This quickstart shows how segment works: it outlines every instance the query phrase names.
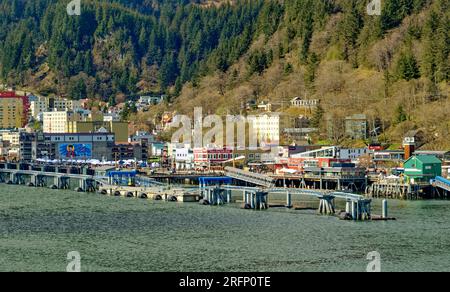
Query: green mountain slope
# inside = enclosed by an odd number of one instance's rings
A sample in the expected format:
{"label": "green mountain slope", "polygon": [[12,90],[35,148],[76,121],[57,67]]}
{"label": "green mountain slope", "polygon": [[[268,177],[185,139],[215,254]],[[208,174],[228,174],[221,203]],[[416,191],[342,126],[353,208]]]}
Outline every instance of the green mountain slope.
{"label": "green mountain slope", "polygon": [[[175,84],[179,86],[184,82],[205,71],[208,63],[214,56],[219,48],[227,48],[221,50],[221,66],[225,66],[240,57],[247,50],[255,31],[258,16],[264,1],[242,1],[235,5],[224,5],[219,8],[205,8],[182,1],[128,1],[126,6],[117,3],[122,1],[83,1],[81,16],[68,16],[66,12],[67,1],[57,1],[41,0],[34,1],[14,0],[0,1],[1,13],[0,52],[0,76],[11,84],[34,86],[45,92],[66,93],[75,98],[86,95],[107,98],[123,93],[129,95],[139,91],[162,90]],[[161,3],[160,7],[154,9],[147,13],[140,13],[147,5],[140,2]],[[131,7],[137,7],[134,11]]]}

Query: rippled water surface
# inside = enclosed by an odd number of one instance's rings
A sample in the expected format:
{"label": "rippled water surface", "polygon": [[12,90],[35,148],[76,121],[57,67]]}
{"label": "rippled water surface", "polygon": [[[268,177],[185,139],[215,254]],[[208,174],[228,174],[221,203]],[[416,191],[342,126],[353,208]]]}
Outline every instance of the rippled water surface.
{"label": "rippled water surface", "polygon": [[[254,211],[242,210],[236,207],[209,207],[191,204],[156,202],[144,200],[108,197],[92,194],[80,194],[75,192],[0,185],[0,271],[65,271],[68,262],[66,253],[77,250],[81,255],[81,267],[83,271],[365,271],[369,261],[365,258],[370,251],[378,251],[381,255],[381,266],[383,271],[450,271],[450,201],[390,202],[390,216],[396,217],[398,221],[382,222],[353,222],[341,221],[336,218],[318,216],[312,211],[287,211],[283,209],[272,209],[268,211]],[[374,202],[374,212],[379,213],[380,202]]]}

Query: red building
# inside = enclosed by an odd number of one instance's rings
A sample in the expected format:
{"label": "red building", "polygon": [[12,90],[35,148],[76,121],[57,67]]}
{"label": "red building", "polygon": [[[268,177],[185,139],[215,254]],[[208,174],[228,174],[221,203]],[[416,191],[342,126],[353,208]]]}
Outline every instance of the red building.
{"label": "red building", "polygon": [[212,166],[218,165],[233,158],[233,150],[225,148],[224,149],[202,148],[195,148],[194,151],[194,163],[196,168],[208,168]]}

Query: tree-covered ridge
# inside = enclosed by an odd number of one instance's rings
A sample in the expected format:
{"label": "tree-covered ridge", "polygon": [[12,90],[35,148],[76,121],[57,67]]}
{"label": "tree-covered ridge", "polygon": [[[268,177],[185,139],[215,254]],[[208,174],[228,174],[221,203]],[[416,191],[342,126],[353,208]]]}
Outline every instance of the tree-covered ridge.
{"label": "tree-covered ridge", "polygon": [[[66,84],[70,95],[82,95],[88,91],[98,96],[107,97],[120,93],[129,94],[142,90],[164,89],[175,84],[179,86],[186,81],[206,72],[211,63],[224,68],[238,59],[248,48],[255,34],[258,16],[263,4],[262,0],[251,0],[241,1],[237,4],[205,9],[196,5],[191,5],[189,1],[173,1],[160,6],[157,13],[139,13],[151,2],[166,2],[164,1],[132,1],[125,6],[118,3],[123,1],[82,1],[82,14],[78,17],[68,16],[66,12],[67,1],[38,0],[34,1],[16,0],[1,0],[0,4],[1,10],[0,31],[0,74],[2,78],[17,84],[26,83],[29,71],[37,71],[42,64],[46,63],[59,85]],[[81,93],[70,92],[70,88],[81,89]],[[135,11],[129,7],[139,7]]]}
{"label": "tree-covered ridge", "polygon": [[[450,17],[449,0],[383,0],[382,16],[371,16],[367,14],[366,7],[369,1],[351,0],[319,1],[309,0],[286,0],[281,2],[267,1],[260,13],[257,34],[248,52],[226,71],[209,74],[198,82],[186,84],[173,106],[161,106],[160,113],[169,109],[190,113],[196,105],[221,114],[238,113],[252,108],[248,105],[271,101],[274,106],[294,119],[300,115],[311,118],[311,125],[320,130],[313,138],[313,142],[341,144],[346,136],[342,130],[345,118],[354,114],[365,114],[372,129],[378,129],[379,139],[388,144],[401,142],[401,138],[407,131],[420,128],[428,134],[429,148],[448,149],[450,97]],[[302,109],[289,108],[290,100],[296,96],[320,100],[321,108],[311,114]],[[369,141],[346,141],[360,146]],[[273,19],[280,19],[277,26],[271,25]],[[283,3],[269,9],[269,4]],[[329,124],[334,125],[334,130],[330,132]]]}
{"label": "tree-covered ridge", "polygon": [[[424,77],[436,83],[449,80],[449,0],[384,0],[382,17],[368,16],[366,12],[367,1],[349,0],[244,0],[240,1],[184,0],[83,0],[82,16],[70,17],[65,13],[68,0],[0,0],[0,77],[10,84],[26,85],[48,93],[67,94],[75,98],[88,96],[106,99],[142,92],[155,91],[169,92],[176,97],[187,81],[197,84],[201,78],[217,72],[226,72],[244,56],[249,76],[262,74],[271,67],[272,63],[290,56],[284,68],[284,74],[295,74],[293,62],[298,62],[310,91],[314,92],[315,81],[319,64],[327,60],[342,60],[356,68],[373,69],[384,72],[387,98],[390,84],[397,79],[410,80]],[[401,31],[397,38],[391,37],[393,31],[397,30],[406,19],[409,23],[407,32]],[[266,45],[251,48],[262,39]],[[206,4],[221,2],[220,6]],[[420,53],[415,47],[420,42]]]}

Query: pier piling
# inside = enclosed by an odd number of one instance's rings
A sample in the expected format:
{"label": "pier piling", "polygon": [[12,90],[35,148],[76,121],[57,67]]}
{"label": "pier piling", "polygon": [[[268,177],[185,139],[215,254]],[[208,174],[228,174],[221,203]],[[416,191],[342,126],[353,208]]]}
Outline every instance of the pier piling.
{"label": "pier piling", "polygon": [[293,207],[292,200],[292,194],[289,192],[287,192],[286,195],[286,208],[291,208]]}
{"label": "pier piling", "polygon": [[387,200],[383,200],[382,205],[382,217],[383,219],[387,219],[388,217],[388,202]]}

